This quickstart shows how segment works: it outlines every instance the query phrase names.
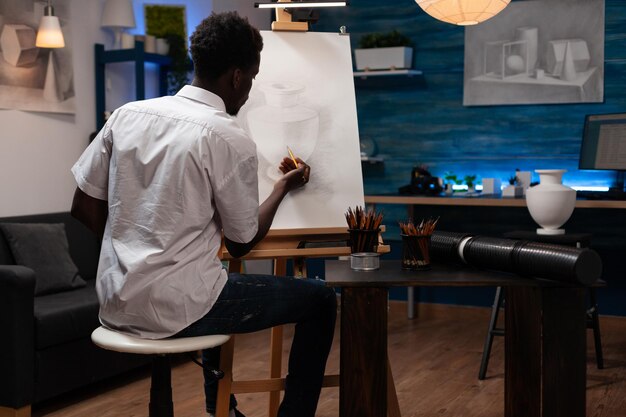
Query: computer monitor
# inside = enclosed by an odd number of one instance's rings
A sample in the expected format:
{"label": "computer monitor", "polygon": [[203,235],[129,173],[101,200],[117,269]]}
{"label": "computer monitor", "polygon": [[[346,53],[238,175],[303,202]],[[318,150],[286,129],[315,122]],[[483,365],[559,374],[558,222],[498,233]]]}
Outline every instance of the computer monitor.
{"label": "computer monitor", "polygon": [[620,191],[624,191],[624,171],[626,171],[626,113],[615,113],[613,114],[606,114],[586,115],[585,120],[579,162],[579,169],[596,170],[613,170],[617,171],[616,183],[613,185],[612,190]]}

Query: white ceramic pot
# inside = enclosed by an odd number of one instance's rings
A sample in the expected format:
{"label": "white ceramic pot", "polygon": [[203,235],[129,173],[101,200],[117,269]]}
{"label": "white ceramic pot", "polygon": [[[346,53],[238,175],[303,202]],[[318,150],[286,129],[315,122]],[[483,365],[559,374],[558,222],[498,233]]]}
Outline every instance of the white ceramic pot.
{"label": "white ceramic pot", "polygon": [[576,191],[562,184],[562,177],[566,170],[536,170],[540,177],[540,184],[530,188],[526,192],[526,201],[528,209],[534,221],[542,227],[537,229],[537,234],[550,235],[564,234],[565,230],[560,228],[570,217],[574,209],[576,200]]}
{"label": "white ceramic pot", "polygon": [[356,70],[377,70],[398,69],[411,68],[412,64],[412,57],[413,49],[409,47],[385,47],[381,48],[354,49]]}

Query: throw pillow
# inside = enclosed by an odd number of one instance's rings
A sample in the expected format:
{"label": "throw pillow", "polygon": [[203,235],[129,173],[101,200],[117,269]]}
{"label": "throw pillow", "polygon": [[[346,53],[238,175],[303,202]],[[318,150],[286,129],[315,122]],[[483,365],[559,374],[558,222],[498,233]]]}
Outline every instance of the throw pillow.
{"label": "throw pillow", "polygon": [[9,244],[16,264],[28,267],[34,270],[36,275],[35,296],[53,293],[84,287],[86,283],[79,274],[78,269],[69,255],[69,247],[64,224],[40,223],[1,223],[0,228]]}

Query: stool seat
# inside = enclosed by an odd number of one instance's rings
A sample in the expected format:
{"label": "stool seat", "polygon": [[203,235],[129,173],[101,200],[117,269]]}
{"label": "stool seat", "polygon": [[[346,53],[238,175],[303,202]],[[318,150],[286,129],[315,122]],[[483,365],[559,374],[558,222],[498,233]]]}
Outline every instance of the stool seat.
{"label": "stool seat", "polygon": [[[171,383],[171,370],[169,354],[191,352],[216,347],[228,342],[232,338],[228,335],[214,335],[180,338],[156,339],[145,339],[128,335],[100,326],[91,333],[92,342],[103,349],[120,352],[153,355],[152,360],[153,364],[152,368],[149,409],[149,417],[174,417]],[[215,369],[204,368],[204,371],[214,375],[216,380],[223,377],[223,372]]]}
{"label": "stool seat", "polygon": [[143,354],[162,354],[181,353],[188,352],[210,348],[222,345],[230,339],[230,335],[214,335],[156,340],[148,339],[144,339],[120,333],[100,326],[92,332],[91,339],[98,346],[105,349],[120,352]]}

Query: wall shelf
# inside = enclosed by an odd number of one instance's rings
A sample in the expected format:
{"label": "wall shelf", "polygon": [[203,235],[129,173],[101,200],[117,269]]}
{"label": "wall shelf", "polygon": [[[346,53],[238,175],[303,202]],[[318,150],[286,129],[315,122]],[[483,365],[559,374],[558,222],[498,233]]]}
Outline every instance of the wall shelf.
{"label": "wall shelf", "polygon": [[402,69],[400,70],[388,70],[366,71],[354,71],[353,74],[356,88],[373,89],[379,89],[398,87],[408,88],[409,87],[421,88],[425,87],[426,83],[422,70]]}
{"label": "wall shelf", "polygon": [[415,76],[419,76],[423,75],[422,71],[418,70],[406,69],[400,70],[389,70],[367,71],[355,71],[353,74],[355,78],[358,77],[362,79],[365,79],[369,77],[379,77],[402,76],[411,77]]}
{"label": "wall shelf", "polygon": [[166,95],[168,86],[167,79],[167,72],[171,62],[171,58],[164,55],[144,52],[144,42],[135,41],[135,48],[114,50],[105,50],[103,44],[95,44],[95,77],[96,99],[96,127],[99,131],[103,126],[105,121],[104,116],[106,102],[105,83],[105,74],[106,64],[124,62],[134,62],[135,66],[135,77],[136,83],[135,96],[137,100],[141,100],[145,99],[145,63],[151,63],[159,65],[159,95]]}

